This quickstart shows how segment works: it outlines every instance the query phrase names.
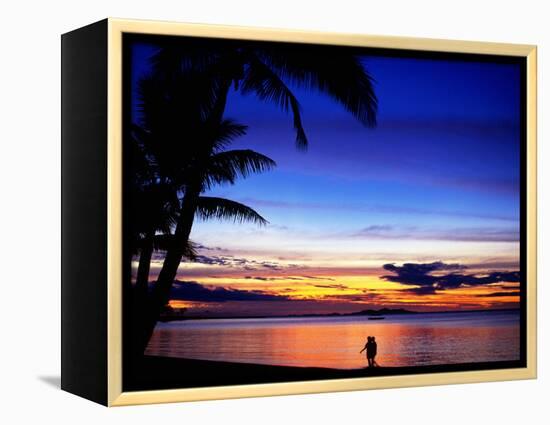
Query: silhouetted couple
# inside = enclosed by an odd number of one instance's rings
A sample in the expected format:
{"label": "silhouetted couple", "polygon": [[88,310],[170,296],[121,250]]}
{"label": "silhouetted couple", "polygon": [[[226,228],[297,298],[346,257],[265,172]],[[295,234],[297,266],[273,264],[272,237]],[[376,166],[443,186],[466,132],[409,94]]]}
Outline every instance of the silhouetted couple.
{"label": "silhouetted couple", "polygon": [[377,362],[376,362],[375,358],[377,354],[377,344],[374,336],[368,336],[367,341],[364,347],[360,352],[366,351],[366,356],[368,361],[368,365],[369,367],[373,367],[378,366]]}

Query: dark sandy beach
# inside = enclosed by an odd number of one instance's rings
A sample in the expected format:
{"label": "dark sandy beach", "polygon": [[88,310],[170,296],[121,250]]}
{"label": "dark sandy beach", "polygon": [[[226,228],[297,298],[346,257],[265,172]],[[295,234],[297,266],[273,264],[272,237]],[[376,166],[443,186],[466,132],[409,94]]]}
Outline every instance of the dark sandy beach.
{"label": "dark sandy beach", "polygon": [[331,379],[336,379],[428,373],[509,368],[522,366],[517,361],[446,365],[442,366],[392,367],[383,367],[356,369],[340,369],[282,366],[198,360],[164,357],[144,356],[144,358],[136,363],[133,371],[127,370],[125,376],[134,376],[134,380],[125,379],[124,391],[218,386],[286,382]]}

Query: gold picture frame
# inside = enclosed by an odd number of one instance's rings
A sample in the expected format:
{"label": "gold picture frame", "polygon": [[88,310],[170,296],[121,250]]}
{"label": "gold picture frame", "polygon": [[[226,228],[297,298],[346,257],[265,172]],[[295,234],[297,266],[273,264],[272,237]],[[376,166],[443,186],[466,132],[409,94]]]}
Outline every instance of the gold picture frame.
{"label": "gold picture frame", "polygon": [[[537,232],[537,191],[536,184],[537,154],[536,150],[537,112],[537,50],[535,46],[527,45],[351,34],[194,24],[117,19],[110,18],[106,21],[107,33],[107,265],[107,405],[112,406],[281,395],[451,384],[527,379],[536,378],[537,368],[536,324]],[[126,33],[200,37],[366,47],[421,51],[514,56],[525,58],[527,67],[526,82],[527,200],[527,286],[526,290],[527,308],[527,368],[452,372],[297,382],[181,389],[124,392],[122,384],[123,377],[122,334],[122,128],[122,37]]]}

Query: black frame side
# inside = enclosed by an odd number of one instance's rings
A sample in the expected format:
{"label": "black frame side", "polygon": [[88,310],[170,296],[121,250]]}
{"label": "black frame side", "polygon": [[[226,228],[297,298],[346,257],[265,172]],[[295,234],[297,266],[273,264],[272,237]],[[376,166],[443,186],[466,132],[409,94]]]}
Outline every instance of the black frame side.
{"label": "black frame side", "polygon": [[62,53],[61,66],[62,70],[61,111],[62,115],[61,134],[61,190],[62,194],[61,209],[62,246],[61,256],[61,389],[99,403],[107,405],[107,83],[108,21],[104,20],[62,35],[61,40]]}

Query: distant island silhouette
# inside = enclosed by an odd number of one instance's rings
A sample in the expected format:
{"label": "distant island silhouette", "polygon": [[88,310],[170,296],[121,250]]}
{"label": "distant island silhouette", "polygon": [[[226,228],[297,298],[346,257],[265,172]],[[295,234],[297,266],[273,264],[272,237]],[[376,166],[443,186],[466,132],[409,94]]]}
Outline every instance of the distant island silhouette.
{"label": "distant island silhouette", "polygon": [[520,309],[512,308],[500,309],[482,310],[478,309],[472,310],[427,311],[416,311],[399,308],[395,309],[387,308],[379,309],[367,309],[349,313],[339,313],[335,312],[331,313],[319,314],[274,315],[270,316],[266,315],[258,316],[211,316],[205,315],[201,316],[187,315],[183,313],[172,312],[163,314],[160,319],[161,322],[173,321],[190,320],[221,319],[254,319],[297,318],[320,317],[350,317],[359,316],[378,317],[385,316],[408,315],[437,314],[467,313],[484,312],[484,313],[493,312],[516,311]]}
{"label": "distant island silhouette", "polygon": [[417,314],[420,312],[403,309],[397,309],[383,308],[378,310],[372,309],[367,309],[345,315],[356,316],[361,316],[363,315],[370,316],[397,315],[406,314]]}

